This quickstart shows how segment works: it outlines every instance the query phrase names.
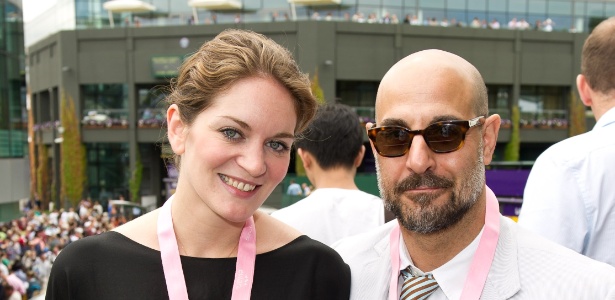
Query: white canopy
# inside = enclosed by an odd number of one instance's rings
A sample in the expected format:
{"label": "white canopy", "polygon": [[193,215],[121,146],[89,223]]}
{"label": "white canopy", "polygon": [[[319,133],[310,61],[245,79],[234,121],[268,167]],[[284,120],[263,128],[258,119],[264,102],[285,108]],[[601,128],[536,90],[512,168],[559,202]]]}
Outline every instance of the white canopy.
{"label": "white canopy", "polygon": [[202,8],[210,10],[237,10],[242,8],[242,4],[241,1],[235,0],[189,0],[188,5],[194,8]]}
{"label": "white canopy", "polygon": [[113,13],[117,13],[128,12],[133,13],[148,12],[156,10],[156,7],[153,5],[140,0],[111,0],[103,3],[103,8],[108,11],[109,19],[111,27],[114,27]]}
{"label": "white canopy", "polygon": [[114,13],[129,12],[147,12],[156,10],[156,7],[153,5],[140,0],[112,0],[104,3],[103,8]]}
{"label": "white canopy", "polygon": [[340,4],[342,0],[288,0],[288,2],[292,4],[307,5],[331,5]]}

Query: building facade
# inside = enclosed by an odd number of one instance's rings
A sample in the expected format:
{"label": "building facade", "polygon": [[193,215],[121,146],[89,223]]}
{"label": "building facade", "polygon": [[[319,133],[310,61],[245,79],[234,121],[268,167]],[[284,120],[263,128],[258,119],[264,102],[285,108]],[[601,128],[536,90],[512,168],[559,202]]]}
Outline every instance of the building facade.
{"label": "building facade", "polygon": [[19,214],[19,200],[29,198],[29,176],[26,122],[27,122],[25,92],[25,81],[23,27],[21,8],[21,1],[0,0],[0,132],[0,190],[4,191],[0,195],[0,222],[11,219]]}
{"label": "building facade", "polygon": [[[491,113],[498,113],[504,118],[494,159],[502,161],[505,145],[510,139],[511,107],[518,106],[521,112],[521,160],[533,160],[546,148],[568,136],[569,100],[575,89],[575,79],[580,69],[580,54],[589,26],[605,16],[605,10],[613,5],[611,1],[435,1],[342,1],[338,4],[319,6],[289,4],[285,1],[227,1],[231,10],[194,8],[181,1],[148,1],[157,11],[145,13],[109,13],[101,9],[102,1],[74,1],[75,29],[38,34],[39,38],[30,40],[27,59],[34,122],[41,142],[48,150],[51,176],[59,176],[59,150],[63,129],[59,127],[59,104],[62,98],[73,99],[81,126],[81,132],[87,155],[87,196],[104,201],[128,194],[128,183],[134,170],[142,164],[141,195],[154,195],[159,203],[172,191],[176,171],[164,161],[171,156],[165,146],[164,111],[165,88],[184,58],[226,28],[245,28],[265,34],[291,50],[304,72],[317,75],[327,101],[344,103],[354,107],[365,121],[373,118],[373,106],[379,81],[390,66],[406,55],[423,49],[438,48],[460,55],[476,66],[484,77],[488,88]],[[532,16],[560,24],[548,30],[542,27],[536,30],[471,26],[475,15],[482,20],[518,18],[532,21]],[[373,156],[370,152],[360,172],[373,173]],[[465,20],[453,26],[440,23],[445,19]],[[594,7],[599,4],[601,15],[595,16]],[[408,24],[398,17],[409,15]],[[414,15],[420,24],[411,24]],[[535,10],[538,2],[545,10]],[[432,18],[441,21],[429,25]],[[358,19],[363,11],[365,20]],[[570,30],[571,24],[580,29]],[[240,8],[229,5],[240,3]],[[445,3],[436,8],[434,3]],[[516,4],[525,3],[522,9]],[[114,19],[112,28],[109,16]],[[290,172],[295,171],[291,162]]]}

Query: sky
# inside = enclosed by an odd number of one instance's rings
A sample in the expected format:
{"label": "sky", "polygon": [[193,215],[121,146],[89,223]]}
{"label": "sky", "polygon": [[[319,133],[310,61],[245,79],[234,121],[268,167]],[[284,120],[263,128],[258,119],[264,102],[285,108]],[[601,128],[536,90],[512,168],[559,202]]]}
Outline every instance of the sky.
{"label": "sky", "polygon": [[57,2],[57,0],[23,0],[23,16],[24,22],[28,22],[55,5]]}

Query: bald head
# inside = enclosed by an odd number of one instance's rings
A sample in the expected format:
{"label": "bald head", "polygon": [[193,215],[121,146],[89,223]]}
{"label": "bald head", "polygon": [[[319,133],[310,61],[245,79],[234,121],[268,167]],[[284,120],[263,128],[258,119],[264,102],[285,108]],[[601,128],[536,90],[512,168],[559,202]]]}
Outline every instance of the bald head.
{"label": "bald head", "polygon": [[376,107],[383,96],[389,92],[405,94],[404,90],[408,87],[418,87],[421,93],[448,88],[451,94],[462,94],[464,99],[468,99],[473,111],[477,115],[487,116],[488,112],[487,103],[487,91],[482,77],[477,69],[466,60],[454,54],[441,50],[431,49],[417,52],[410,55],[397,62],[384,76],[379,86]]}

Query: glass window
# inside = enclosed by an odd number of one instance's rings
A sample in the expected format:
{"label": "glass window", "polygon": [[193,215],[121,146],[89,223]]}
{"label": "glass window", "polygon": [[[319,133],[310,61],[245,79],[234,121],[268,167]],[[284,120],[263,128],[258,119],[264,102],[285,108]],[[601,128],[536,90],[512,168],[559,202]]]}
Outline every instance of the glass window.
{"label": "glass window", "polygon": [[368,120],[373,121],[374,117],[374,108],[377,90],[378,88],[379,82],[360,81],[338,81],[336,89],[337,93],[336,102],[345,104],[355,108],[355,109],[360,116]]}
{"label": "glass window", "polygon": [[588,3],[587,6],[587,15],[589,16],[600,17],[604,17],[604,4],[602,3]]}
{"label": "glass window", "polygon": [[615,16],[615,4],[610,3],[606,3],[606,7],[605,11],[607,16]]}
{"label": "glass window", "polygon": [[445,7],[445,0],[420,0],[419,5],[420,8],[439,8],[444,9]]}
{"label": "glass window", "polygon": [[358,0],[359,5],[360,4],[375,5],[379,6],[380,4],[380,0]]}
{"label": "glass window", "polygon": [[468,10],[486,10],[486,0],[468,0]]}
{"label": "glass window", "polygon": [[510,102],[512,94],[511,90],[511,86],[487,85],[488,95],[488,100],[489,114],[499,114],[502,120],[503,124],[510,123]]}
{"label": "glass window", "polygon": [[465,26],[472,20],[468,20],[467,13],[465,10],[448,10],[447,13],[447,17],[451,25],[449,26],[454,26],[455,23],[460,25],[458,26]]}
{"label": "glass window", "polygon": [[504,13],[488,13],[488,21],[491,22],[494,20],[495,20],[500,24],[500,28],[506,28],[507,26],[506,14]]}
{"label": "glass window", "polygon": [[586,2],[575,2],[574,7],[574,15],[581,16],[585,16],[586,14]]}
{"label": "glass window", "polygon": [[82,86],[83,116],[82,122],[87,125],[96,126],[104,126],[109,127],[115,125],[123,127],[127,127],[128,111],[128,100],[127,85],[123,84],[93,84]]}
{"label": "glass window", "polygon": [[165,98],[167,94],[165,88],[161,88],[158,86],[145,86],[137,88],[139,108],[138,111],[138,127],[143,128],[161,128],[164,124],[166,120],[166,107]]}
{"label": "glass window", "polygon": [[570,15],[572,11],[572,4],[569,2],[554,1],[550,1],[548,4],[548,12],[549,16],[553,15],[554,14],[566,15]]}
{"label": "glass window", "polygon": [[127,184],[129,180],[129,155],[128,150],[129,148],[127,143],[86,143],[88,184],[87,189],[93,199],[98,199],[105,208],[109,200],[118,199],[121,194],[128,200],[128,188]]}
{"label": "glass window", "polygon": [[526,14],[527,6],[526,0],[521,0],[523,1],[509,1],[508,4],[508,10],[513,16],[513,18],[515,14],[519,16]]}
{"label": "glass window", "polygon": [[488,11],[493,12],[505,12],[507,11],[506,6],[506,0],[492,0],[487,2],[488,10]]}
{"label": "glass window", "polygon": [[528,2],[528,12],[531,14],[545,14],[546,12],[546,1],[537,1],[533,0]]}
{"label": "glass window", "polygon": [[550,20],[551,18],[553,25],[552,24],[554,32],[555,31],[576,31],[576,24],[572,24],[572,18],[568,15],[564,16],[560,16],[554,15],[556,16],[550,16]]}
{"label": "glass window", "polygon": [[447,10],[455,9],[458,10],[465,10],[466,8],[466,0],[448,0],[447,3]]}
{"label": "glass window", "polygon": [[387,7],[391,7],[400,8],[402,6],[400,1],[398,0],[383,0],[382,3],[382,4],[385,8]]}
{"label": "glass window", "polygon": [[519,107],[521,114],[521,124],[532,128],[542,126],[550,127],[559,126],[564,126],[567,124],[568,116],[567,106],[570,89],[569,87],[535,86],[522,86],[520,92]]}

